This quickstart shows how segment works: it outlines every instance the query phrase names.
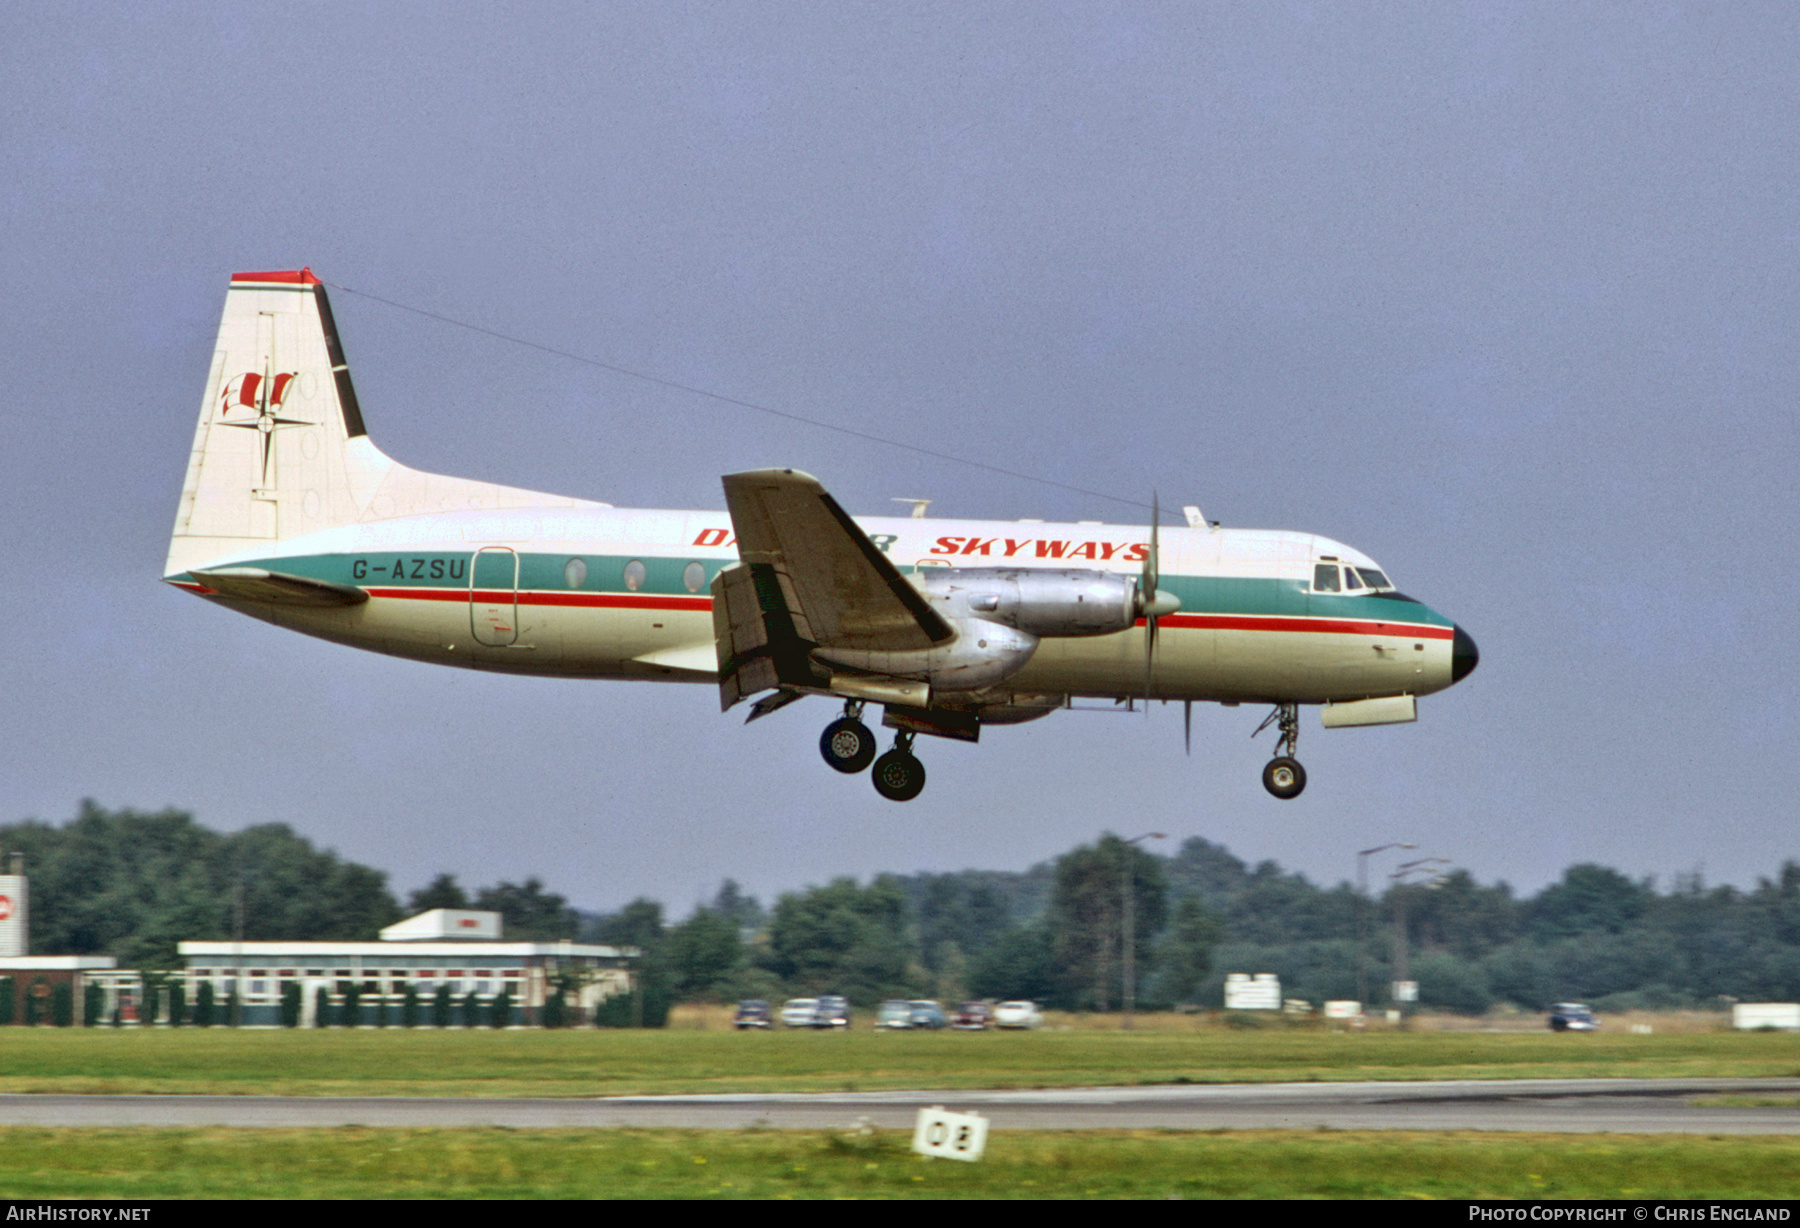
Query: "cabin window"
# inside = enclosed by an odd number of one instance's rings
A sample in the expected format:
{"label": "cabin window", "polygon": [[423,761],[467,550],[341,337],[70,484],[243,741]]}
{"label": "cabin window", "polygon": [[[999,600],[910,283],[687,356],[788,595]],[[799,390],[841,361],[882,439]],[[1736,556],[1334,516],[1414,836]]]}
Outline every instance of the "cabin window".
{"label": "cabin window", "polygon": [[638,591],[643,587],[646,577],[646,568],[644,562],[637,560],[632,560],[626,564],[623,573],[623,579],[627,590]]}
{"label": "cabin window", "polygon": [[565,565],[563,574],[566,586],[571,589],[580,589],[585,583],[588,572],[587,564],[580,558],[571,558]]}
{"label": "cabin window", "polygon": [[1317,564],[1315,568],[1313,587],[1314,592],[1329,592],[1334,593],[1339,591],[1339,579],[1338,568],[1333,564]]}
{"label": "cabin window", "polygon": [[699,561],[693,561],[686,565],[683,574],[684,587],[691,593],[699,593],[705,585],[705,567]]}

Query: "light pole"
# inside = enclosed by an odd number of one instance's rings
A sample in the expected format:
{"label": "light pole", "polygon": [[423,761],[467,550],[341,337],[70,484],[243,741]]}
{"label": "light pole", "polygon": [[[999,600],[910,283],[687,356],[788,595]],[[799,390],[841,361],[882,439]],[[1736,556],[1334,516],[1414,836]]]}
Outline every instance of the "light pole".
{"label": "light pole", "polygon": [[1359,1008],[1366,1016],[1369,1004],[1367,979],[1369,924],[1372,902],[1369,898],[1367,878],[1367,859],[1375,854],[1394,849],[1415,850],[1417,845],[1403,842],[1395,842],[1361,851],[1357,855],[1359,893],[1361,900],[1358,911],[1359,927],[1358,993],[1359,997]]}
{"label": "light pole", "polygon": [[[1407,885],[1436,886],[1443,881],[1442,871],[1426,867],[1451,864],[1450,858],[1432,857],[1400,865],[1390,876],[1395,909],[1395,964],[1392,981],[1395,986],[1410,981],[1408,962],[1408,942],[1404,896],[1397,888]],[[1425,876],[1414,883],[1408,883],[1406,879],[1415,874]]]}
{"label": "light pole", "polygon": [[1132,1030],[1135,1005],[1135,918],[1134,913],[1135,893],[1130,850],[1142,840],[1167,838],[1162,832],[1150,832],[1122,842],[1127,851],[1123,859],[1123,893],[1124,901],[1122,935],[1123,957],[1123,1001],[1122,1030]]}

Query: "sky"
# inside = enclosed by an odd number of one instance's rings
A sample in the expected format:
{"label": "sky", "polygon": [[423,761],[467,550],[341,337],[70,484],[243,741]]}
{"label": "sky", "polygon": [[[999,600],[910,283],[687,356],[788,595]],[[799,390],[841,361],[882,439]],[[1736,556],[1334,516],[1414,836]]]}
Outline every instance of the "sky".
{"label": "sky", "polygon": [[[387,874],[402,897],[444,871],[471,887],[534,876],[581,908],[612,909],[646,894],[681,916],[729,876],[764,898],[846,874],[1024,868],[1108,832],[1204,838],[1330,884],[1354,876],[1357,850],[1398,841],[1451,864],[1532,893],[1577,862],[1748,887],[1800,853],[1795,817],[1796,574],[1766,547],[1795,536],[1800,275],[1800,8],[1784,4],[49,4],[0,6],[0,453],[13,573],[36,593],[0,659],[0,821],[67,822],[80,806],[186,810],[221,831],[274,821]],[[1199,706],[1187,756],[1178,705],[1135,714],[1065,713],[965,743],[920,742],[931,783],[904,807],[820,763],[816,738],[835,706],[813,699],[746,727],[707,687],[498,677],[391,659],[279,631],[158,582],[229,274],[306,265],[327,282],[371,438],[406,465],[634,507],[722,508],[721,473],[783,465],[815,473],[853,514],[895,514],[894,497],[929,497],[941,516],[1146,522],[1140,503],[1196,504],[1227,526],[1308,530],[1354,545],[1479,642],[1481,667],[1404,726],[1329,731],[1303,716],[1307,793],[1285,804],[1263,793],[1260,711]],[[718,395],[712,398],[546,352],[549,348]],[[720,396],[881,438],[884,444],[729,403]]]}

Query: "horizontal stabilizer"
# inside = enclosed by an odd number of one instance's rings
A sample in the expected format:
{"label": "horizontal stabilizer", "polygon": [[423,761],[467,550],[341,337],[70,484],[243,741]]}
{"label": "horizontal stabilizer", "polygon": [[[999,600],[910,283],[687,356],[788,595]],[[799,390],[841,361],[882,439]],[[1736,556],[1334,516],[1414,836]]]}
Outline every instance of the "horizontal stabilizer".
{"label": "horizontal stabilizer", "polygon": [[194,570],[189,573],[208,589],[220,595],[234,599],[294,606],[317,607],[349,606],[363,603],[369,599],[367,592],[360,588],[335,584],[311,578],[250,567],[230,567],[207,570]]}

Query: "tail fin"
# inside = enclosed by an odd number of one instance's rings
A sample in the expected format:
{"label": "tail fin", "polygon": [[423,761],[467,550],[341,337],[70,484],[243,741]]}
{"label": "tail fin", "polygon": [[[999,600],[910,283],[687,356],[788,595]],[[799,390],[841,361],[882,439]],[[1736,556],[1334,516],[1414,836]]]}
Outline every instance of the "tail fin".
{"label": "tail fin", "polygon": [[385,457],[368,438],[324,285],[307,269],[296,271],[236,273],[231,280],[164,574],[171,578],[195,567],[333,527],[431,512],[471,508],[601,506],[590,502],[414,471]]}

